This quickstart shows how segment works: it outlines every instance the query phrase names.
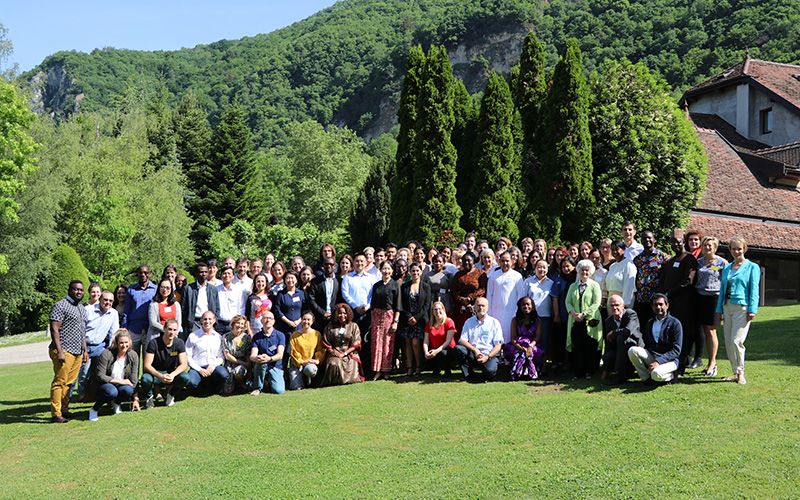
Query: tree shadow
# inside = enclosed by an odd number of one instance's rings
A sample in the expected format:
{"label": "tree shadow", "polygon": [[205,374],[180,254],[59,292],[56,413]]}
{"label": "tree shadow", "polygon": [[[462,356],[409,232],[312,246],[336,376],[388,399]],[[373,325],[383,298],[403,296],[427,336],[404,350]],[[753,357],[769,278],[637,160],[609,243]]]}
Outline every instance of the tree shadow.
{"label": "tree shadow", "polygon": [[49,398],[37,398],[33,399],[20,401],[0,401],[0,406],[4,407],[0,411],[0,425],[16,423],[49,423],[50,402]]}
{"label": "tree shadow", "polygon": [[[800,338],[798,324],[800,324],[800,318],[794,317],[785,319],[761,321],[757,319],[752,324],[745,343],[746,349],[745,361],[778,361],[790,365],[800,365]],[[717,358],[724,361],[728,358],[725,352],[724,329],[720,327],[717,332],[720,343],[720,353]]]}

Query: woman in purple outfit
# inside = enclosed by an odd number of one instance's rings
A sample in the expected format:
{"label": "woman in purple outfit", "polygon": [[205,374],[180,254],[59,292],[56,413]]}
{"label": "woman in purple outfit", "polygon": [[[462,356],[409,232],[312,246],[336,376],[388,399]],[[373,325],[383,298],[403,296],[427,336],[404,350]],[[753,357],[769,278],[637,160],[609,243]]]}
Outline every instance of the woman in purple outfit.
{"label": "woman in purple outfit", "polygon": [[517,313],[511,324],[511,341],[505,345],[505,358],[511,363],[510,380],[533,380],[539,378],[544,363],[544,351],[539,345],[541,333],[541,328],[538,315],[531,299],[527,296],[521,298],[517,303]]}

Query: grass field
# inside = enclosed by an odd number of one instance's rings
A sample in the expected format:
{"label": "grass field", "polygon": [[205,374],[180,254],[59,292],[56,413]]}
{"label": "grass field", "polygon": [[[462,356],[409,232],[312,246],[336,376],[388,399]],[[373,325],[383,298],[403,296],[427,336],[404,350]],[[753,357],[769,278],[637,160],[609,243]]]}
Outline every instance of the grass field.
{"label": "grass field", "polygon": [[4,336],[0,336],[0,348],[44,341],[51,339],[46,331],[40,331],[38,332],[33,332]]}
{"label": "grass field", "polygon": [[[800,498],[800,305],[762,308],[747,340],[747,386],[720,382],[731,370],[723,347],[719,355],[720,377],[709,381],[694,371],[676,385],[643,389],[634,384],[608,388],[596,380],[572,380],[479,384],[434,381],[431,377],[411,382],[401,379],[275,395],[190,398],[170,408],[102,416],[96,423],[80,420],[61,425],[49,424],[48,390],[52,372],[48,363],[0,368],[0,498],[26,499],[41,498],[533,498]],[[88,405],[72,405],[79,418],[87,419]]]}

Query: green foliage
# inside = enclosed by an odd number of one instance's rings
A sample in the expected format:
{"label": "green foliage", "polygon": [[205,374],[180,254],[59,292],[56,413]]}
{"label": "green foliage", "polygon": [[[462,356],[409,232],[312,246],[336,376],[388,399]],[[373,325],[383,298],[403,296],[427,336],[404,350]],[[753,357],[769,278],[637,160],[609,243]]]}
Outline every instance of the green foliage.
{"label": "green foliage", "polygon": [[353,248],[362,249],[370,245],[388,243],[389,217],[389,208],[391,200],[391,182],[394,176],[394,158],[378,157],[372,160],[372,170],[365,183],[363,190],[357,200],[349,226],[349,232],[352,238]]}
{"label": "green foliage", "polygon": [[330,232],[346,227],[357,198],[370,171],[370,157],[366,154],[364,142],[350,129],[331,126],[326,129],[317,122],[291,123],[287,128],[288,135],[285,147],[277,149],[278,157],[288,165],[291,176],[287,187],[292,196],[288,196],[291,225],[297,227],[304,223],[313,224],[321,233]]}
{"label": "green foliage", "polygon": [[198,183],[207,164],[211,138],[211,130],[208,124],[207,115],[202,109],[196,94],[189,92],[182,98],[173,115],[177,157],[187,178],[187,187],[193,191],[198,189]]}
{"label": "green foliage", "polygon": [[452,68],[444,47],[431,47],[428,54],[418,102],[416,131],[418,135],[416,143],[416,162],[414,172],[414,185],[411,218],[408,228],[418,235],[419,241],[426,247],[439,245],[451,234],[455,235],[464,234],[459,223],[463,212],[457,203],[455,185],[457,154],[450,137],[454,126],[453,103],[453,83]]}
{"label": "green foliage", "polygon": [[217,230],[226,228],[236,219],[242,219],[257,224],[262,221],[259,206],[260,178],[256,163],[249,130],[244,120],[244,112],[239,104],[235,103],[226,108],[212,138],[210,160],[193,181],[196,198],[192,200],[191,205],[195,223],[192,237],[199,255],[205,255],[208,251],[208,241]]}
{"label": "green foliage", "polygon": [[516,113],[509,88],[502,76],[492,72],[485,90],[478,120],[478,131],[476,152],[477,166],[473,180],[469,217],[470,227],[480,231],[480,237],[493,241],[504,235],[515,242],[519,236],[518,221],[520,214],[518,202],[521,190],[519,157],[513,132]]}
{"label": "green foliage", "polygon": [[593,239],[614,233],[624,220],[633,220],[639,228],[651,228],[659,241],[666,241],[673,228],[684,227],[688,221],[688,212],[701,201],[706,178],[706,156],[688,120],[671,98],[665,82],[657,80],[642,63],[634,64],[624,59],[618,62],[608,60],[598,72],[594,72],[589,79],[592,91],[590,126],[592,133],[595,183],[594,192],[596,202],[592,228]]}
{"label": "green foliage", "polygon": [[538,211],[537,224],[540,229],[536,234],[550,241],[581,241],[587,234],[588,224],[594,202],[592,191],[592,144],[588,123],[588,89],[583,70],[580,50],[575,39],[570,39],[553,73],[552,84],[546,98],[540,132],[536,138],[536,150],[541,161],[541,169],[533,180],[535,197],[533,207]]}
{"label": "green foliage", "polygon": [[[27,131],[35,117],[33,113],[27,109],[24,98],[16,92],[13,86],[7,83],[0,82],[0,222],[6,220],[17,221],[17,212],[19,205],[15,200],[16,196],[25,187],[24,182],[20,174],[29,173],[36,169],[36,159],[32,156],[40,146],[29,136]],[[0,274],[7,272],[8,268],[5,255],[0,252]],[[0,30],[0,42],[4,33]]]}
{"label": "green foliage", "polygon": [[90,283],[89,274],[76,250],[65,244],[61,244],[56,249],[51,258],[53,265],[51,270],[44,283],[44,291],[46,298],[41,305],[39,328],[46,328],[50,310],[57,301],[67,296],[70,281],[80,280],[87,291]]}
{"label": "green foliage", "polygon": [[414,173],[417,144],[417,123],[418,103],[423,82],[426,58],[421,46],[415,46],[410,49],[406,63],[406,69],[401,92],[398,113],[398,123],[399,127],[397,153],[395,165],[396,173],[392,186],[392,194],[390,210],[390,224],[389,239],[393,241],[405,241],[412,235],[409,226],[412,209],[411,205],[414,191]]}
{"label": "green foliage", "polygon": [[471,198],[472,182],[475,177],[475,150],[478,115],[478,108],[476,100],[469,94],[462,80],[456,80],[454,88],[453,103],[454,125],[451,139],[457,153],[456,184],[458,205],[467,213],[469,208],[474,202]]}
{"label": "green foliage", "polygon": [[0,23],[0,82],[7,82],[12,80],[17,74],[18,65],[15,63],[9,66],[5,63],[11,56],[13,52],[13,45],[10,39],[7,38],[8,29],[4,27],[2,23]]}

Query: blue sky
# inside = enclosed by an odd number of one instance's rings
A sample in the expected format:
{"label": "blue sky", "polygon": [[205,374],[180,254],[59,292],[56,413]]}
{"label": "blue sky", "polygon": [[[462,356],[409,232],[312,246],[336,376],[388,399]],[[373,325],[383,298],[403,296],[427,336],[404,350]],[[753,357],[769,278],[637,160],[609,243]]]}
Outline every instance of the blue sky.
{"label": "blue sky", "polygon": [[301,20],[324,8],[334,4],[336,0],[263,0],[230,0],[226,2],[203,0],[161,0],[106,1],[88,0],[76,2],[41,0],[35,3],[3,1],[0,10],[0,21],[8,31],[7,36],[13,42],[14,50],[11,62],[18,62],[20,71],[30,70],[49,55],[62,50],[74,50],[86,52],[105,47],[140,50],[175,50],[225,39],[235,39],[273,31]]}

